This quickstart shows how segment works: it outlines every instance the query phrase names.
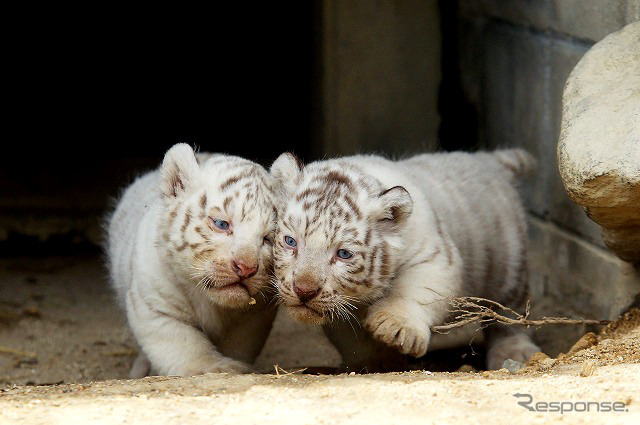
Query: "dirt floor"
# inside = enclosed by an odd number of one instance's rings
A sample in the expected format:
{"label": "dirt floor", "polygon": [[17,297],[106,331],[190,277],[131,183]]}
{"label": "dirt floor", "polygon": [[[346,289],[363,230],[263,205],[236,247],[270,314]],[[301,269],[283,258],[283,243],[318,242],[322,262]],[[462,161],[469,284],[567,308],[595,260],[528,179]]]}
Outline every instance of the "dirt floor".
{"label": "dirt floor", "polygon": [[[0,386],[11,384],[41,385],[67,383],[81,383],[111,379],[126,379],[138,348],[127,326],[125,315],[116,304],[108,284],[106,270],[98,257],[83,258],[60,258],[4,260],[0,263]],[[275,363],[286,368],[298,368],[303,366],[334,367],[340,363],[340,356],[327,340],[319,328],[295,323],[285,314],[280,314],[268,341],[256,363],[256,368],[261,371],[273,371]]]}
{"label": "dirt floor", "polygon": [[[619,321],[608,326],[599,334],[587,334],[566,354],[553,360],[540,353],[525,368],[513,373],[507,371],[477,372],[469,364],[454,373],[426,371],[385,374],[318,376],[297,373],[273,372],[276,363],[290,372],[306,366],[331,368],[339,364],[339,356],[317,328],[298,325],[280,313],[263,352],[256,363],[258,369],[272,373],[236,376],[213,374],[190,378],[154,377],[137,380],[125,380],[137,350],[122,314],[113,301],[100,260],[94,257],[80,258],[15,259],[0,261],[0,424],[103,423],[186,423],[206,421],[210,423],[358,423],[374,421],[380,423],[544,423],[559,421],[570,423],[640,423],[640,311],[634,309]],[[478,363],[466,353],[454,353],[458,363]],[[563,413],[543,410],[554,410],[552,406],[562,406]],[[617,412],[604,412],[616,402]]]}

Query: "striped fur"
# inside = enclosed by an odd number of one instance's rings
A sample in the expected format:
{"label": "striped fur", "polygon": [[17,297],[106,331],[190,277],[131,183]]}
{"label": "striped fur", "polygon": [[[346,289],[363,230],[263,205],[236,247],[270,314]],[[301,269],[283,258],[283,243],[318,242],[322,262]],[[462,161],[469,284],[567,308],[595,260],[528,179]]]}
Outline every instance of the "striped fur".
{"label": "striped fur", "polygon": [[[151,371],[165,375],[190,375],[216,371],[233,372],[247,371],[263,345],[275,314],[264,294],[269,285],[271,273],[271,245],[275,220],[271,177],[264,168],[252,162],[233,156],[206,154],[198,154],[199,165],[192,149],[184,144],[178,144],[168,151],[160,168],[140,177],[125,191],[108,223],[108,252],[111,277],[119,299],[126,309],[129,323],[143,353],[132,369],[132,377],[142,376]],[[256,274],[241,281],[231,261],[238,261],[258,266]],[[223,231],[214,226],[213,218],[229,222],[229,230]]]}
{"label": "striped fur", "polygon": [[[529,155],[517,149],[490,153],[446,153],[421,155],[397,162],[374,156],[357,156],[312,163],[303,168],[285,153],[271,167],[281,203],[278,207],[278,221],[274,245],[274,267],[279,295],[293,316],[302,321],[326,325],[329,336],[342,353],[345,363],[353,367],[369,367],[362,352],[369,340],[395,347],[400,352],[418,357],[424,355],[431,340],[430,326],[444,323],[448,315],[447,297],[466,295],[485,297],[514,306],[523,301],[526,287],[526,222],[520,200],[513,184],[534,164]],[[516,345],[516,351],[494,353],[489,365],[493,367],[509,356],[520,359],[538,348],[527,340]],[[367,332],[345,343],[350,334],[341,328],[357,317]],[[353,257],[346,261],[336,257],[340,248],[353,252]],[[295,250],[286,245],[285,235],[298,241]],[[309,300],[299,298],[300,291],[317,294]],[[370,352],[377,353],[380,348],[373,347]]]}

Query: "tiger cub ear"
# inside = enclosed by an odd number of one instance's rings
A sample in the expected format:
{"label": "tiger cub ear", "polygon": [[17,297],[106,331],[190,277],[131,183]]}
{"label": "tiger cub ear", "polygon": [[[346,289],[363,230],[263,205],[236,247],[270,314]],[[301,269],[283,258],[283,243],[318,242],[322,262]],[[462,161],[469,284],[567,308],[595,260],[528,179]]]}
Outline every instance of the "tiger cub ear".
{"label": "tiger cub ear", "polygon": [[180,143],[175,145],[168,150],[164,157],[161,169],[161,186],[162,192],[166,198],[176,197],[187,190],[193,183],[200,170],[193,149],[188,145],[184,143]]}
{"label": "tiger cub ear", "polygon": [[273,189],[276,194],[283,199],[286,199],[293,194],[300,181],[302,174],[303,164],[295,155],[289,152],[287,152],[280,155],[271,166],[270,173],[273,178]]}
{"label": "tiger cub ear", "polygon": [[395,227],[403,223],[411,214],[413,207],[413,202],[409,193],[403,186],[395,186],[380,193],[377,199],[371,216],[373,220],[383,225],[388,224]]}

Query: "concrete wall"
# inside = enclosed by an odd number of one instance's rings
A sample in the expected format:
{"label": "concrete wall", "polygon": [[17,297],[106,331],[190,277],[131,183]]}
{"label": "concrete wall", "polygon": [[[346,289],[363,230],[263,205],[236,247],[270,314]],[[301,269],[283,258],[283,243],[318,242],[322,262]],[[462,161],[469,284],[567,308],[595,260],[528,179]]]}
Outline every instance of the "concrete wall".
{"label": "concrete wall", "polygon": [[319,124],[320,154],[340,155],[374,151],[399,154],[435,149],[440,120],[437,109],[437,98],[440,82],[440,31],[437,1],[433,0],[386,0],[351,2],[325,0],[322,5],[321,99],[316,100],[322,104]]}
{"label": "concrete wall", "polygon": [[[530,267],[533,313],[538,314],[598,318],[614,318],[632,302],[634,295],[640,292],[640,272],[622,261],[604,247],[598,226],[587,217],[581,208],[571,202],[564,190],[557,170],[556,149],[560,126],[562,92],[565,80],[577,62],[594,43],[628,23],[640,20],[640,0],[459,0],[459,51],[461,79],[466,99],[477,107],[480,145],[484,147],[520,146],[534,154],[539,160],[539,170],[524,188],[525,199],[530,215],[531,263]],[[539,342],[551,353],[564,349],[584,330],[573,328],[544,328],[537,332]]]}

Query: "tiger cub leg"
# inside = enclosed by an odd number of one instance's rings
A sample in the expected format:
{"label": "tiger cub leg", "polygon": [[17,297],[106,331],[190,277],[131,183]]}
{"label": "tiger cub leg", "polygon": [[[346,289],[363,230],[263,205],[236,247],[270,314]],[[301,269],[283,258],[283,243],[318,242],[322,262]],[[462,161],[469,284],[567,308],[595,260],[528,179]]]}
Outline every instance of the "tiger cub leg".
{"label": "tiger cub leg", "polygon": [[459,293],[462,281],[462,270],[460,258],[455,251],[448,255],[441,254],[404,270],[397,276],[389,293],[369,307],[364,323],[364,328],[371,333],[374,339],[416,358],[426,354],[431,337],[431,326],[443,323],[449,312],[449,298]]}
{"label": "tiger cub leg", "polygon": [[485,343],[487,347],[487,368],[490,370],[496,370],[502,368],[505,360],[509,359],[524,363],[535,353],[541,351],[539,347],[532,341],[526,329],[518,327],[494,324],[484,330],[485,339]]}
{"label": "tiger cub leg", "polygon": [[140,351],[137,357],[134,361],[131,368],[129,375],[129,379],[139,379],[151,375],[151,366],[149,361],[145,354],[140,350]]}

